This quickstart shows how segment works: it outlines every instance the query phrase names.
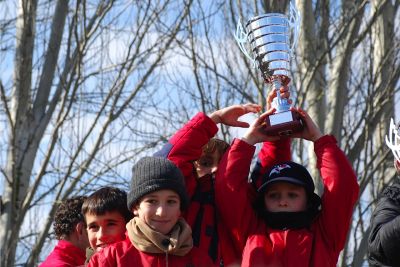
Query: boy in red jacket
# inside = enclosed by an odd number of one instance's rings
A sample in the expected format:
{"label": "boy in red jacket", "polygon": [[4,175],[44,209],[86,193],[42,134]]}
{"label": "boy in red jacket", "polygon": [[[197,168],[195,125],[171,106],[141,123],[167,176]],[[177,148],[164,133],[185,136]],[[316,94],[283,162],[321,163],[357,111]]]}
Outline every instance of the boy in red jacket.
{"label": "boy in red jacket", "polygon": [[[359,188],[356,177],[346,157],[336,144],[334,136],[323,135],[305,111],[298,109],[305,123],[304,130],[298,134],[293,135],[313,142],[317,160],[317,166],[320,171],[324,186],[324,194],[321,198],[314,193],[314,183],[308,172],[303,166],[289,161],[277,162],[276,158],[282,152],[278,146],[283,141],[273,142],[273,138],[264,135],[260,130],[267,115],[273,113],[273,109],[264,114],[254,122],[242,139],[236,139],[222,161],[218,170],[219,177],[216,181],[216,200],[221,218],[229,230],[237,248],[243,250],[242,266],[308,267],[313,266],[336,266],[339,254],[344,246],[352,215],[353,208],[357,199]],[[257,189],[256,210],[252,208],[251,200],[246,189],[250,165],[255,149],[254,144],[264,141],[264,165],[271,168],[264,174],[261,184]]]}
{"label": "boy in red jacket", "polygon": [[193,117],[188,123],[177,132],[161,150],[154,155],[159,156],[166,157],[177,165],[183,173],[185,178],[186,186],[190,199],[188,212],[184,214],[184,217],[192,228],[193,236],[194,246],[199,248],[209,255],[215,266],[226,266],[234,262],[240,263],[241,251],[236,251],[229,245],[233,243],[225,233],[225,229],[221,224],[217,222],[217,212],[215,207],[214,194],[214,186],[215,172],[217,171],[220,160],[230,145],[224,141],[213,137],[218,131],[217,124],[221,123],[232,126],[241,127],[249,127],[248,123],[239,121],[238,118],[250,112],[256,113],[261,109],[259,105],[251,104],[244,105],[235,105],[215,111],[208,116],[200,112]]}
{"label": "boy in red jacket", "polygon": [[133,215],[126,205],[127,201],[127,195],[125,191],[115,187],[102,187],[90,195],[84,202],[82,206],[82,213],[85,218],[90,246],[86,251],[87,262],[94,253],[113,243],[124,240],[125,236],[125,225],[133,216]]}
{"label": "boy in red jacket", "polygon": [[165,266],[184,267],[211,266],[212,262],[205,253],[193,246],[191,228],[181,216],[182,211],[187,209],[189,202],[184,182],[184,178],[180,170],[170,160],[160,157],[146,157],[139,160],[133,169],[132,174],[131,189],[128,195],[128,208],[136,215],[126,226],[127,233],[124,241],[113,244],[95,254],[91,259],[88,266],[139,266],[146,267]]}
{"label": "boy in red jacket", "polygon": [[64,267],[69,266],[74,267],[79,266],[83,266],[85,262],[85,250],[89,245],[88,237],[86,232],[84,218],[81,212],[82,205],[86,197],[79,196],[67,199],[60,204],[55,214],[53,226],[56,238],[59,240],[56,246],[46,259],[39,267]]}

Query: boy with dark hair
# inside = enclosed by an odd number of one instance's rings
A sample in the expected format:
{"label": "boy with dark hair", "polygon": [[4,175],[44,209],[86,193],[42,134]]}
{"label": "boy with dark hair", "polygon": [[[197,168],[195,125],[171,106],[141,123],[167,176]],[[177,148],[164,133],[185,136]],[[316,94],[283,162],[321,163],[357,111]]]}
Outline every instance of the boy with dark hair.
{"label": "boy with dark hair", "polygon": [[128,207],[136,216],[126,224],[127,233],[124,241],[113,244],[95,254],[91,259],[88,266],[145,266],[169,266],[180,267],[189,266],[193,267],[202,266],[211,266],[212,262],[205,253],[194,247],[190,227],[180,214],[188,208],[189,201],[184,182],[184,178],[180,170],[170,160],[160,157],[144,157],[137,162],[132,171],[131,189],[128,195]]}
{"label": "boy with dark hair", "polygon": [[[256,120],[242,139],[235,139],[232,145],[220,165],[219,171],[221,175],[216,181],[216,199],[221,218],[229,230],[237,248],[243,250],[242,266],[276,266],[285,267],[336,266],[339,255],[345,244],[354,206],[358,196],[359,188],[356,177],[349,162],[344,154],[337,145],[334,136],[323,135],[309,116],[303,110],[297,109],[304,122],[304,130],[292,136],[302,138],[313,142],[317,160],[317,166],[320,171],[324,187],[324,192],[322,199],[314,193],[314,183],[308,171],[301,165],[290,161],[276,162],[279,150],[276,146],[282,141],[274,142],[274,138],[265,135],[261,130],[265,119],[273,110],[265,113]],[[271,166],[263,176],[257,191],[256,203],[259,210],[253,211],[251,200],[246,189],[250,165],[255,149],[254,144],[263,142],[269,152],[264,154],[266,158],[264,167]]]}
{"label": "boy with dark hair", "polygon": [[125,224],[133,217],[132,213],[128,210],[126,205],[127,201],[127,195],[125,191],[114,187],[103,187],[91,194],[84,202],[82,208],[82,213],[85,218],[90,246],[87,251],[87,257],[89,260],[93,253],[109,245],[122,240],[125,238]]}
{"label": "boy with dark hair", "polygon": [[63,267],[70,266],[72,267],[84,265],[85,259],[85,249],[89,246],[88,237],[86,232],[84,218],[81,212],[81,207],[86,197],[80,196],[76,196],[63,201],[58,208],[55,214],[53,227],[57,240],[59,240],[56,246],[46,259],[39,267]]}

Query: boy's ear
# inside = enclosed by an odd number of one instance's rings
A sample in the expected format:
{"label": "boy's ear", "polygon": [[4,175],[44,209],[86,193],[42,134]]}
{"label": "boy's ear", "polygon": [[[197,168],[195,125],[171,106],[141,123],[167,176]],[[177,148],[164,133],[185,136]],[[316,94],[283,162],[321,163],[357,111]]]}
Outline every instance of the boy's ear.
{"label": "boy's ear", "polygon": [[139,214],[138,213],[138,209],[136,207],[132,207],[132,214],[133,212],[134,216],[138,216]]}
{"label": "boy's ear", "polygon": [[84,231],[86,231],[85,223],[81,222],[77,223],[75,227],[75,231],[79,237],[80,236],[84,234],[83,230]]}

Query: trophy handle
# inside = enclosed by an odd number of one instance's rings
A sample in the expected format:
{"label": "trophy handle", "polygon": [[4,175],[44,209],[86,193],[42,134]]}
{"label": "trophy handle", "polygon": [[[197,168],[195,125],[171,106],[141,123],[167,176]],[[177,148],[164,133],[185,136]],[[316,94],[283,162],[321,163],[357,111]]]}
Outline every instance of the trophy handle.
{"label": "trophy handle", "polygon": [[291,54],[292,57],[294,53],[293,51],[297,45],[297,44],[300,32],[301,16],[293,1],[290,1],[289,23],[289,24],[293,30],[293,40],[290,52]]}
{"label": "trophy handle", "polygon": [[387,134],[385,137],[386,145],[390,148],[397,161],[400,161],[400,137],[398,133],[398,130],[394,122],[393,118],[391,118],[390,124],[389,135],[389,139]]}
{"label": "trophy handle", "polygon": [[257,67],[256,66],[256,62],[255,58],[251,57],[246,48],[245,44],[247,43],[247,39],[248,33],[244,31],[244,29],[240,19],[239,18],[237,26],[236,33],[233,34],[236,41],[239,47],[242,52],[252,63],[253,68]]}

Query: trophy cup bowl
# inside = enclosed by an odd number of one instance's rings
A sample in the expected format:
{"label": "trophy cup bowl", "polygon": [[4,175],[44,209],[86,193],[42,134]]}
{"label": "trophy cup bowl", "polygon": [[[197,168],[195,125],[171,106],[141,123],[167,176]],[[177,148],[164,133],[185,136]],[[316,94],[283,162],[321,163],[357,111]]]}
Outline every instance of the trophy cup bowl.
{"label": "trophy cup bowl", "polygon": [[[303,130],[303,121],[297,111],[291,110],[291,106],[287,99],[282,99],[280,95],[280,88],[289,84],[291,79],[290,74],[290,61],[293,49],[290,42],[290,37],[293,15],[290,20],[285,14],[275,13],[269,13],[251,18],[246,25],[246,31],[245,33],[239,20],[236,36],[235,36],[240,48],[245,55],[253,61],[253,65],[257,65],[261,72],[265,83],[275,90],[277,96],[272,104],[276,111],[267,117],[264,126],[264,130],[265,134],[273,136],[286,136],[299,131]],[[291,2],[291,11],[298,15],[294,18],[297,31],[293,35],[298,36],[299,15],[293,7]],[[248,50],[250,50],[253,57],[250,56]],[[251,49],[246,48],[245,45],[249,46]]]}

